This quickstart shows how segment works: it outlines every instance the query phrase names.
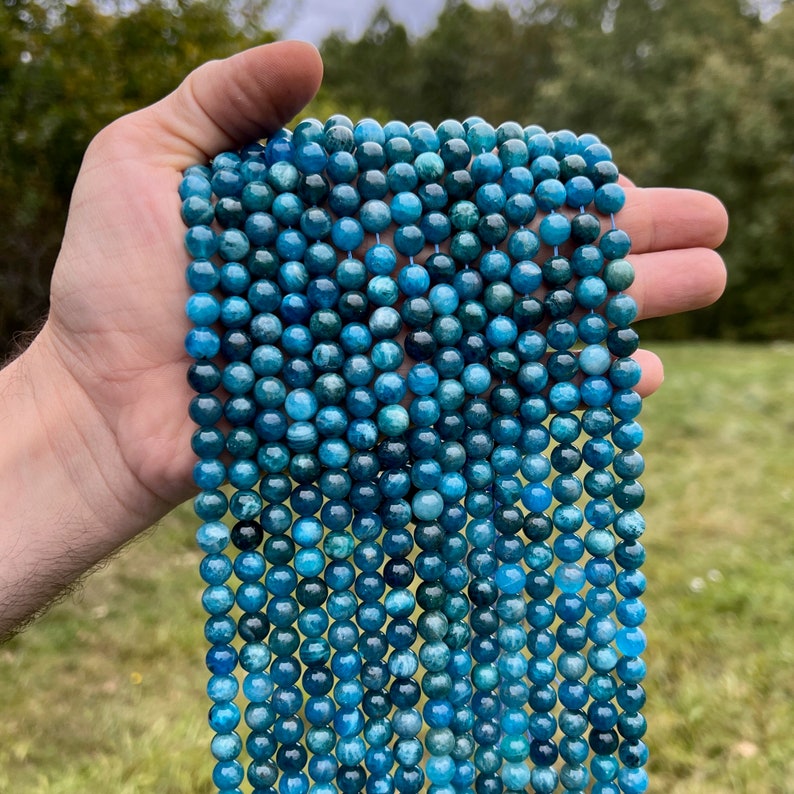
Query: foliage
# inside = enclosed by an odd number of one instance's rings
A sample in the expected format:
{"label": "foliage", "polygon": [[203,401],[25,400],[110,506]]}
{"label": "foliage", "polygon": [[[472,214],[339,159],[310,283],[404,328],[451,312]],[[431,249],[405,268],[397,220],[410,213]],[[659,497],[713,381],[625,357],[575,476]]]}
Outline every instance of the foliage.
{"label": "foliage", "polygon": [[[667,366],[667,379],[659,394],[648,400],[643,409],[647,533],[642,537],[647,549],[648,706],[651,790],[672,794],[789,793],[794,769],[794,677],[794,613],[790,607],[794,560],[792,406],[794,402],[794,344],[751,346],[708,344],[658,346]],[[160,529],[88,579],[82,594],[65,602],[0,649],[0,790],[23,794],[81,794],[100,790],[121,794],[209,794],[211,763],[206,711],[203,622],[194,520],[187,504],[165,519]]]}
{"label": "foliage", "polygon": [[728,294],[711,310],[651,322],[645,333],[668,337],[791,338],[794,333],[794,276],[789,265],[794,255],[794,240],[786,229],[794,204],[794,5],[785,1],[777,14],[764,24],[754,7],[737,0],[637,0],[549,0],[527,4],[521,14],[502,5],[476,10],[460,0],[448,0],[435,29],[415,42],[382,11],[361,41],[351,44],[332,37],[323,46],[326,68],[324,94],[378,116],[438,121],[477,114],[496,121],[511,119],[557,129],[597,132],[613,149],[616,159],[638,184],[694,187],[715,193],[726,203],[734,223],[723,250],[730,272]]}
{"label": "foliage", "polygon": [[196,3],[158,0],[133,6],[129,13],[105,14],[87,0],[36,2],[29,0],[6,0],[0,4],[0,130],[0,201],[6,214],[0,232],[1,267],[0,272],[0,339],[8,340],[14,331],[30,327],[45,311],[49,277],[60,243],[70,193],[86,146],[96,132],[117,117],[159,99],[174,88],[186,72],[210,58],[227,56],[252,42],[227,13],[226,4],[219,1]]}
{"label": "foliage", "polygon": [[[433,30],[415,40],[382,9],[359,42],[331,36],[322,46],[327,76],[319,97],[308,112],[438,121],[475,115],[598,133],[613,149],[617,162],[640,184],[696,187],[716,193],[727,205],[733,222],[723,253],[730,269],[727,295],[712,309],[649,322],[644,334],[672,338],[707,337],[769,339],[794,337],[794,238],[788,230],[794,198],[794,2],[785,0],[767,22],[769,3],[738,0],[541,0],[475,9],[462,0],[448,0]],[[0,339],[32,325],[45,309],[47,285],[62,231],[69,195],[85,146],[96,131],[113,118],[162,97],[195,65],[269,37],[261,31],[268,0],[112,2],[83,0],[4,0],[0,5],[0,188],[5,217],[0,236]]]}

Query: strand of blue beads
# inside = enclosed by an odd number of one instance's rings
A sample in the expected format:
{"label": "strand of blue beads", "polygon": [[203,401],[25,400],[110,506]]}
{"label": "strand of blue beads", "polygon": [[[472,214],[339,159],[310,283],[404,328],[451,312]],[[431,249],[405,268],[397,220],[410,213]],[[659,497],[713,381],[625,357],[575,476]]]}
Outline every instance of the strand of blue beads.
{"label": "strand of blue beads", "polygon": [[[641,794],[647,789],[643,677],[644,561],[639,410],[634,301],[624,292],[633,280],[628,237],[614,222],[624,198],[609,151],[596,137],[505,123],[495,129],[477,117],[441,125],[359,122],[335,115],[324,125],[312,120],[186,172],[180,188],[187,233],[190,334],[193,440],[205,609],[215,784],[220,792],[240,792],[246,776],[254,794],[464,792],[554,791]],[[597,213],[612,220],[604,234]],[[244,714],[246,741],[236,731]]]}

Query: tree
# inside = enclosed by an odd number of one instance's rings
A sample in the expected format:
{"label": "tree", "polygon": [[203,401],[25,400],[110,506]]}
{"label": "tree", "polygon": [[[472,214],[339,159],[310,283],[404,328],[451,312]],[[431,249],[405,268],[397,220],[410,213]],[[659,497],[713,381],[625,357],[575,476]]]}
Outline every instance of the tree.
{"label": "tree", "polygon": [[640,184],[693,187],[713,192],[727,204],[733,226],[722,251],[730,269],[726,295],[711,309],[649,322],[645,334],[681,338],[696,336],[763,339],[793,337],[794,276],[789,264],[794,254],[794,241],[788,232],[790,207],[794,206],[794,49],[794,5],[786,1],[771,19],[762,22],[759,6],[738,0],[636,0],[537,0],[518,16],[500,5],[477,10],[461,0],[448,0],[434,30],[412,43],[384,12],[360,42],[350,44],[336,37],[322,48],[328,66],[323,106],[378,116],[437,122],[446,117],[483,116],[497,123],[507,119],[595,133],[611,146],[618,164]]}
{"label": "tree", "polygon": [[[130,13],[117,15],[101,13],[93,2],[32,2],[28,0],[8,0],[0,5],[0,126],[6,133],[0,137],[0,199],[6,215],[0,233],[4,262],[0,298],[0,333],[8,349],[15,331],[33,326],[46,310],[49,276],[59,248],[70,194],[85,148],[97,131],[118,116],[154,101],[173,89],[187,72],[209,58],[226,56],[253,42],[227,13],[227,5],[218,1],[198,3],[159,0],[137,5]],[[250,11],[263,3],[247,3]]]}

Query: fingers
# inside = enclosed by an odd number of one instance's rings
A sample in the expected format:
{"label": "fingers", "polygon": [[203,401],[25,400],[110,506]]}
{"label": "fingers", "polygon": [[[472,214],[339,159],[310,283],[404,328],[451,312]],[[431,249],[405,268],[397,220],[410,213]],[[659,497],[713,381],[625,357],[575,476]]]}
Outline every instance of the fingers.
{"label": "fingers", "polygon": [[728,227],[728,218],[726,210],[720,201],[710,194],[690,189],[656,188],[639,188],[626,184],[626,205],[616,217],[616,224],[628,233],[632,241],[632,252],[636,254],[673,249],[706,248],[716,248],[724,241]]}
{"label": "fingers", "polygon": [[156,104],[122,119],[132,146],[144,147],[149,157],[161,155],[175,168],[182,169],[198,161],[205,161],[219,152],[248,143],[280,128],[305,106],[318,89],[322,75],[322,63],[316,48],[304,42],[288,41],[252,48],[226,59],[206,63],[190,74],[175,91]]}
{"label": "fingers", "polygon": [[643,397],[647,397],[656,391],[661,385],[664,379],[664,371],[662,362],[658,355],[650,351],[643,349],[638,349],[632,356],[639,364],[641,368],[641,378],[636,388],[637,392]]}
{"label": "fingers", "polygon": [[627,291],[636,299],[640,320],[689,311],[707,306],[717,300],[724,290],[726,282],[726,270],[721,257],[714,251],[708,248],[693,248],[632,255],[629,258],[635,269],[635,282]]}

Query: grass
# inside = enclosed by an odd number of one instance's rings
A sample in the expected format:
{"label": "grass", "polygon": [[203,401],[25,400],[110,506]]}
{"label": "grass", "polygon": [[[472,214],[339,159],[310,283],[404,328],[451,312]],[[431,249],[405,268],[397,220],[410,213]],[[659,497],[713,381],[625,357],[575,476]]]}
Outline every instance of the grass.
{"label": "grass", "polygon": [[[794,345],[746,347],[704,344],[657,347],[667,363],[667,383],[644,409],[648,533],[648,684],[652,790],[673,794],[780,793],[794,790],[794,611],[790,608],[794,569]],[[0,790],[23,794],[74,794],[98,790],[122,794],[210,794],[209,730],[206,725],[203,623],[190,511],[183,506],[167,518],[159,528],[87,580],[83,589],[0,649]]]}

